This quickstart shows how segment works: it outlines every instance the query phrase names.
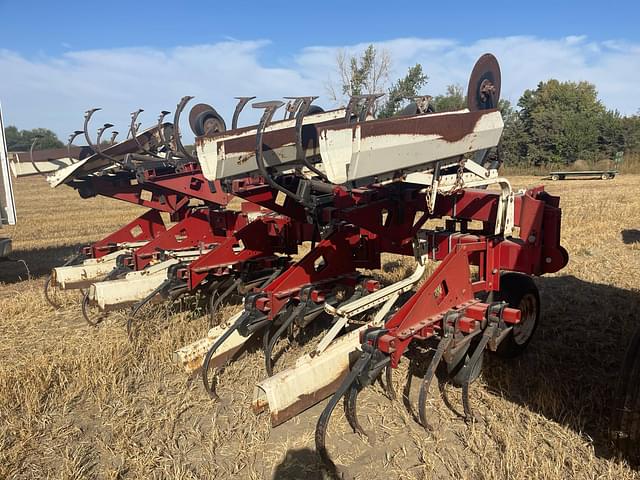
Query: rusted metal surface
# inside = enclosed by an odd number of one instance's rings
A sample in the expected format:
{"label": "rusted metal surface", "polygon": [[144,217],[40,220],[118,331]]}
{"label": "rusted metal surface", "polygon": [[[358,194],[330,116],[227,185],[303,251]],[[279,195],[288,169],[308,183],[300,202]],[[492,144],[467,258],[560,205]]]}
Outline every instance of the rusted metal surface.
{"label": "rusted metal surface", "polygon": [[498,101],[500,97],[501,85],[501,74],[499,65],[495,57],[490,54],[485,54],[477,61],[471,73],[467,90],[467,103],[469,111],[478,111],[498,107]]}
{"label": "rusted metal surface", "polygon": [[330,181],[338,184],[363,179],[374,179],[381,180],[401,176],[414,171],[425,171],[432,170],[437,162],[446,164],[448,159],[454,159],[469,152],[493,147],[498,144],[503,128],[503,122],[499,111],[493,110],[474,112],[463,111],[376,120],[359,124],[336,127],[326,127],[318,126],[322,163]]}

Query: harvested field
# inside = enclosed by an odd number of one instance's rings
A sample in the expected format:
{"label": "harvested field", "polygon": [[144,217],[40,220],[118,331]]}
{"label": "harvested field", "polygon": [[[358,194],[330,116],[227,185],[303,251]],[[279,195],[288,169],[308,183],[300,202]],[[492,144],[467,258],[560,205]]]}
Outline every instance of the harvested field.
{"label": "harvested field", "polygon": [[[15,257],[25,260],[32,273],[29,281],[21,264],[0,264],[0,478],[178,478],[321,478],[313,447],[314,426],[323,404],[272,430],[266,415],[254,416],[249,407],[255,381],[265,376],[261,351],[249,352],[225,370],[218,384],[222,402],[210,402],[198,377],[189,378],[171,362],[171,352],[206,333],[206,320],[195,315],[145,315],[136,342],[128,342],[123,314],[114,314],[98,328],[88,328],[80,314],[77,293],[66,294],[62,310],[54,311],[43,299],[44,276],[83,243],[101,238],[136,216],[142,210],[111,199],[83,200],[69,188],[50,189],[40,177],[17,180],[18,226],[2,232],[13,236]],[[479,421],[469,426],[442,402],[434,384],[431,409],[435,434],[424,432],[402,401],[389,402],[378,385],[363,392],[358,410],[366,429],[374,433],[375,443],[371,446],[350,432],[342,413],[337,411],[329,430],[329,446],[337,462],[351,465],[350,472],[358,478],[455,478],[484,479],[529,478],[640,479],[640,474],[614,455],[606,435],[613,390],[626,345],[639,320],[640,300],[640,175],[623,175],[612,181],[581,180],[547,183],[549,192],[560,195],[563,209],[563,244],[570,254],[570,265],[556,275],[538,279],[543,305],[543,321],[525,355],[510,362],[487,356],[484,373],[470,393]],[[412,262],[393,260],[381,276],[388,281],[402,277]],[[402,392],[409,370],[407,361],[395,376],[397,392]],[[533,177],[512,177],[516,187],[533,186],[541,181]],[[449,387],[449,398],[456,410],[461,411],[459,390]],[[415,403],[418,381],[407,395]],[[285,356],[291,359],[301,347],[294,347]],[[229,315],[238,307],[228,306],[224,312]]]}

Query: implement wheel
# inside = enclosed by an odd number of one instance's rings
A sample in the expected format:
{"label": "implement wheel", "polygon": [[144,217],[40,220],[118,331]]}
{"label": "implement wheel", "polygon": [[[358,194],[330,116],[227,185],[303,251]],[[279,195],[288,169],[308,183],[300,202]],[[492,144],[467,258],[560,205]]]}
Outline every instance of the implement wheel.
{"label": "implement wheel", "polygon": [[639,328],[633,336],[626,352],[625,357],[619,377],[614,399],[610,434],[621,454],[631,463],[637,466],[640,462],[640,332]]}
{"label": "implement wheel", "polygon": [[510,272],[502,274],[500,282],[501,287],[496,296],[496,300],[507,302],[509,307],[521,309],[521,321],[513,327],[511,331],[498,346],[496,353],[500,356],[506,358],[512,358],[519,355],[525,350],[532,338],[540,319],[540,301],[538,289],[530,276],[518,273]]}
{"label": "implement wheel", "polygon": [[551,175],[551,180],[554,181],[558,181],[560,178],[560,176],[556,174],[552,174],[554,175]]}

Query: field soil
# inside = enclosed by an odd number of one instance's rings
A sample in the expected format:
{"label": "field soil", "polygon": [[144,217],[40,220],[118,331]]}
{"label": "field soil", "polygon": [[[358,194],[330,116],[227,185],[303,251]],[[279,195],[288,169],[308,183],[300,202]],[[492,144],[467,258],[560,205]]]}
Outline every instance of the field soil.
{"label": "field soil", "polygon": [[[140,316],[137,339],[130,343],[125,328],[127,313],[112,313],[98,328],[89,327],[81,317],[78,292],[64,292],[61,309],[49,307],[43,296],[43,285],[50,268],[62,264],[79,246],[101,238],[137,216],[142,209],[115,200],[99,198],[83,200],[67,186],[52,190],[41,177],[16,181],[18,226],[1,231],[14,239],[14,257],[24,263],[0,263],[0,479],[58,478],[139,479],[246,478],[250,479],[323,478],[314,452],[314,426],[325,402],[272,430],[267,414],[254,415],[249,407],[255,382],[265,376],[261,350],[250,351],[224,370],[219,380],[220,402],[212,402],[205,393],[198,376],[190,378],[171,360],[172,351],[205,335],[208,320],[197,313],[151,309]],[[562,241],[570,256],[569,266],[556,274],[537,279],[543,306],[543,319],[526,353],[508,362],[487,354],[483,374],[470,393],[478,421],[467,425],[461,417],[460,391],[450,385],[446,391],[453,410],[447,407],[433,384],[429,408],[435,431],[428,433],[415,420],[417,377],[406,390],[407,382],[421,367],[405,361],[394,377],[399,400],[388,401],[379,385],[366,390],[360,395],[359,412],[363,425],[376,440],[367,442],[351,432],[339,407],[329,427],[328,444],[333,456],[354,478],[535,479],[640,479],[640,474],[615,455],[607,436],[614,389],[625,348],[640,319],[640,175],[622,175],[612,180],[571,180],[548,183],[547,190],[560,196],[563,213]],[[387,283],[409,274],[410,260],[388,257],[380,278]],[[542,181],[534,177],[511,177],[515,187],[534,186]],[[290,363],[304,346],[294,344],[282,355]],[[230,316],[239,307],[229,304],[222,313]]]}

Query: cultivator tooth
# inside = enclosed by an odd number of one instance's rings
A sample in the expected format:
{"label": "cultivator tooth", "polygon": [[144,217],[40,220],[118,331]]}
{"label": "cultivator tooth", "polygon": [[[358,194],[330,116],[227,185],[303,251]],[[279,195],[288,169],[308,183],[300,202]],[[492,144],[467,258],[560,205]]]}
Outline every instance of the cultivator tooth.
{"label": "cultivator tooth", "polygon": [[248,102],[256,98],[254,95],[250,97],[235,97],[238,101],[235,108],[232,119],[232,130],[237,129],[238,125],[238,120],[241,113]]}
{"label": "cultivator tooth", "polygon": [[173,136],[175,145],[178,152],[182,157],[191,160],[189,161],[197,162],[197,159],[195,158],[187,151],[182,142],[180,130],[180,117],[186,106],[194,97],[192,96],[184,96],[177,105],[176,110],[174,115],[173,128]]}
{"label": "cultivator tooth", "polygon": [[152,157],[159,158],[161,157],[157,153],[149,151],[145,146],[143,146],[138,137],[138,133],[141,123],[138,123],[138,118],[140,114],[145,111],[143,109],[139,109],[136,111],[131,113],[131,120],[129,130],[129,134],[130,138],[134,141],[139,151],[144,154]]}
{"label": "cultivator tooth", "polygon": [[[79,136],[83,134],[84,132],[80,130],[76,130],[69,136],[67,144],[67,148],[68,158],[71,159],[73,158],[71,152],[71,148],[73,145],[74,140]],[[71,162],[75,163],[73,160]]]}
{"label": "cultivator tooth", "polygon": [[[424,275],[426,258],[421,256],[415,271],[407,278],[350,302],[346,302],[338,307],[325,304],[325,310],[335,317],[334,324],[318,344],[314,351],[298,360],[295,366],[266,379],[258,383],[254,392],[253,405],[254,411],[258,412],[269,409],[272,426],[277,426],[334,393],[341,380],[347,375],[351,359],[358,355],[360,344],[360,335],[368,328],[379,327],[401,295],[411,289]],[[379,306],[374,318],[365,325],[341,336],[337,337],[349,320]]]}

